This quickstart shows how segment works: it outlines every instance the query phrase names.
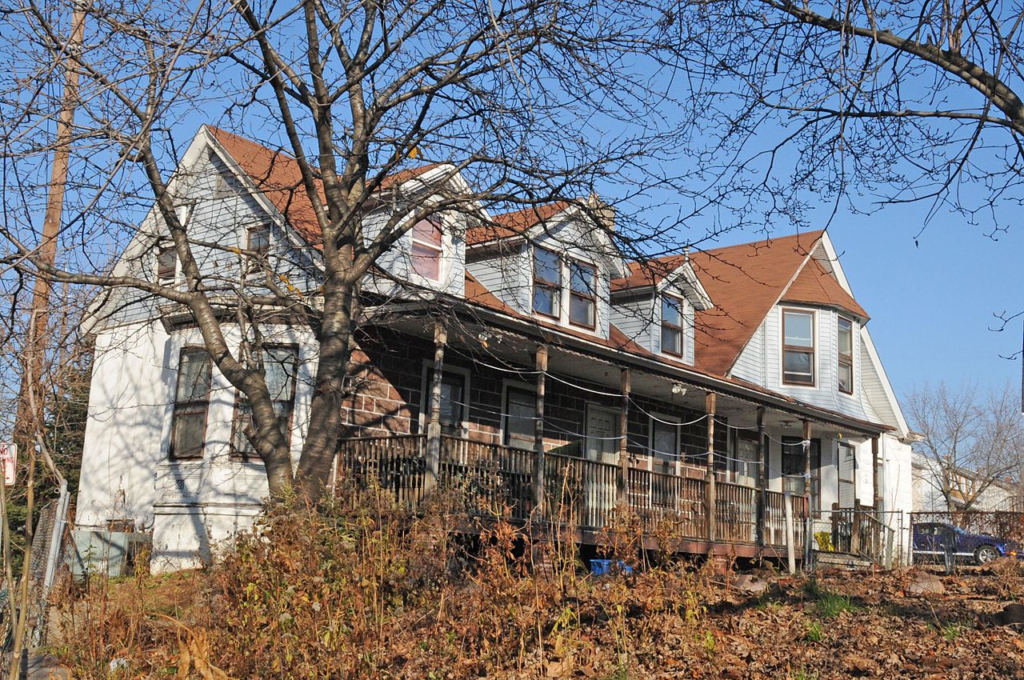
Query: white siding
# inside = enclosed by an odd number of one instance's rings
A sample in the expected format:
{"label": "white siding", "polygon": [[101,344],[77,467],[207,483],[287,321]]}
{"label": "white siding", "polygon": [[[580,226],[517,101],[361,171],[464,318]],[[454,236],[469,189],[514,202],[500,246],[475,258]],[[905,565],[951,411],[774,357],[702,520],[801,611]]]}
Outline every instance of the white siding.
{"label": "white siding", "polygon": [[483,286],[500,300],[514,309],[524,314],[529,312],[529,295],[531,280],[530,261],[525,248],[518,247],[509,252],[490,258],[467,263],[466,268]]}
{"label": "white siding", "polygon": [[740,354],[733,367],[731,373],[732,377],[740,378],[758,385],[765,385],[765,338],[766,330],[765,323],[762,322]]}
{"label": "white siding", "polygon": [[652,346],[653,324],[653,298],[642,298],[629,300],[613,304],[611,308],[611,321],[622,333],[642,347],[649,350]]}
{"label": "white siding", "polygon": [[[202,343],[197,328],[167,334],[159,322],[118,327],[98,334],[85,437],[77,517],[78,527],[104,527],[110,519],[132,519],[139,528],[153,528],[155,549],[165,563],[153,563],[154,570],[187,567],[208,556],[211,542],[227,536],[225,527],[241,526],[258,510],[267,490],[265,474],[261,464],[246,464],[230,459],[231,424],[234,412],[235,391],[214,367],[206,434],[207,445],[202,461],[171,462],[167,459],[180,348]],[[265,328],[269,341],[297,343],[300,347],[300,364],[291,436],[292,458],[298,459],[308,421],[316,343],[308,332],[280,327]],[[240,341],[232,329],[225,329],[230,342]],[[192,521],[208,515],[213,518],[208,524]]]}

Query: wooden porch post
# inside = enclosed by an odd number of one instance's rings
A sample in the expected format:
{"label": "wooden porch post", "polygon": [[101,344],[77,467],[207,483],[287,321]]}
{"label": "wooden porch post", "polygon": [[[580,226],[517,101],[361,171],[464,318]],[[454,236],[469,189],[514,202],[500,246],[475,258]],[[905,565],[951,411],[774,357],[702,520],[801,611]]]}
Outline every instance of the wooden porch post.
{"label": "wooden porch post", "polygon": [[757,521],[757,544],[763,548],[767,543],[766,539],[767,507],[767,496],[768,470],[767,449],[764,444],[764,407],[757,407],[757,458],[759,462],[758,468]]}
{"label": "wooden porch post", "polygon": [[879,438],[876,436],[871,439],[873,472],[872,471],[873,487],[873,508],[877,514],[881,509],[882,505],[880,480],[878,475],[879,465]]}
{"label": "wooden porch post", "polygon": [[629,459],[627,441],[629,405],[631,386],[631,373],[629,368],[623,368],[620,375],[621,403],[619,418],[619,429],[620,435],[618,456],[620,468],[617,489],[618,502],[625,509],[629,502],[628,482],[629,468]]}
{"label": "wooden porch post", "polygon": [[535,363],[537,372],[536,395],[535,450],[532,479],[532,499],[536,516],[541,518],[544,513],[544,474],[545,468],[544,421],[546,385],[546,374],[548,367],[548,345],[539,345],[536,350]]}
{"label": "wooden porch post", "polygon": [[708,541],[714,541],[716,536],[716,481],[714,467],[714,451],[715,417],[717,395],[709,391],[706,395],[707,433],[707,481],[706,510],[708,534]]}
{"label": "wooden porch post", "polygon": [[440,418],[444,356],[447,339],[447,331],[443,323],[436,323],[434,329],[435,350],[430,399],[430,418],[427,428],[427,437],[426,476],[424,480],[424,491],[427,495],[436,488],[439,480],[441,440]]}
{"label": "wooden porch post", "polygon": [[805,495],[805,507],[804,518],[805,522],[804,551],[804,564],[806,569],[810,563],[811,555],[811,548],[813,539],[812,506],[814,501],[813,494],[811,459],[811,446],[812,426],[810,420],[804,420],[802,442],[805,467],[804,477]]}

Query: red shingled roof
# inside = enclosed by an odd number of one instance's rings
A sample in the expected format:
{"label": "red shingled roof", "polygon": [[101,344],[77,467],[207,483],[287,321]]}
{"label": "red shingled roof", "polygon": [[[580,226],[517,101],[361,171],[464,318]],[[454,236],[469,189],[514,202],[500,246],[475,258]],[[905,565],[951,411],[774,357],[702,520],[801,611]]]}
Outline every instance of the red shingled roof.
{"label": "red shingled roof", "polygon": [[521,235],[532,227],[566,210],[571,205],[565,201],[556,201],[551,203],[529,207],[521,210],[494,216],[493,223],[471,228],[466,233],[466,245],[474,245],[500,239]]}
{"label": "red shingled roof", "polygon": [[793,283],[782,297],[782,300],[791,302],[830,305],[844,309],[864,319],[870,318],[867,313],[846,290],[842,288],[834,276],[825,270],[823,266],[816,260],[811,260],[801,271]]}
{"label": "red shingled roof", "polygon": [[[274,151],[253,141],[207,124],[207,129],[245,173],[250,177],[259,191],[265,195],[286,218],[291,226],[310,243],[316,245],[321,242],[321,230],[312,204],[304,188],[298,163],[294,157],[281,151]],[[435,163],[401,171],[385,178],[381,184],[381,190],[396,185],[420,175],[435,167]],[[322,185],[318,179],[317,188],[322,201],[324,197]]]}
{"label": "red shingled roof", "polygon": [[696,312],[695,358],[698,365],[715,375],[726,375],[744,347],[822,237],[823,230],[768,240],[692,253],[690,259],[697,276],[716,305],[713,309]]}

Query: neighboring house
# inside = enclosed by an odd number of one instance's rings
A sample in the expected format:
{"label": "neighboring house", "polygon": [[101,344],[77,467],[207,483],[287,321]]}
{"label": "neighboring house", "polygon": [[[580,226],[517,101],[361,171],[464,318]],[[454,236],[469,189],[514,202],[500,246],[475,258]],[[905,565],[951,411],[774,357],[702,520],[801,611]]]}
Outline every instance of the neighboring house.
{"label": "neighboring house", "polygon": [[[994,512],[1024,512],[1024,494],[1020,486],[1007,481],[966,469],[945,469],[941,462],[920,452],[914,452],[912,460],[913,480],[913,512],[954,512],[968,509],[973,511]],[[943,492],[944,487],[950,491],[949,502]]]}
{"label": "neighboring house", "polygon": [[[910,511],[912,499],[910,433],[867,330],[868,313],[856,302],[827,233],[820,231],[638,263],[625,261],[609,237],[615,213],[594,198],[586,211],[564,202],[493,217],[481,209],[417,226],[398,242],[367,281],[367,314],[339,443],[338,485],[376,477],[404,500],[419,498],[433,471],[441,481],[458,479],[487,501],[504,503],[515,520],[539,510],[550,518],[559,512],[559,485],[573,484],[580,541],[593,541],[617,504],[628,501],[648,522],[672,516],[688,538],[686,551],[727,550],[736,555],[778,554],[783,539],[784,492],[809,497],[812,512],[825,520],[833,507]],[[94,304],[92,327],[96,349],[77,514],[77,527],[101,529],[130,522],[154,535],[154,570],[184,567],[209,557],[211,546],[251,523],[267,490],[263,469],[239,431],[246,407],[206,356],[195,324],[181,308],[120,290]],[[321,279],[314,226],[292,159],[211,127],[202,127],[182,160],[174,186],[194,239],[258,249],[283,282],[314,297]],[[283,316],[262,330],[276,347],[267,358],[281,412],[289,414],[291,448],[296,458],[302,448],[318,351],[312,330]],[[161,248],[162,228],[154,211],[114,269],[174,282],[176,261]],[[364,218],[369,235],[397,207],[387,200],[389,186],[429,202],[445,166],[429,166],[392,177]],[[195,248],[211,281],[224,280],[226,309],[232,286],[260,284],[231,253]],[[447,316],[433,318],[425,301],[443,300]],[[225,313],[224,328],[240,342],[234,315]]]}

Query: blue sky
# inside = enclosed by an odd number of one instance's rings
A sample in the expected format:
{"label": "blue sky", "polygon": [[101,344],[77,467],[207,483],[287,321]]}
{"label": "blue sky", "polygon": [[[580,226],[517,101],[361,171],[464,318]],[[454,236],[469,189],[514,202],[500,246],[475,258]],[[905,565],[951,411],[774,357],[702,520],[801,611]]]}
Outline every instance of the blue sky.
{"label": "blue sky", "polygon": [[1024,230],[1012,228],[993,241],[982,230],[966,225],[961,218],[939,214],[914,242],[923,225],[927,204],[885,208],[873,215],[838,215],[828,229],[857,298],[872,317],[869,328],[892,384],[900,397],[916,384],[943,379],[954,385],[972,379],[981,388],[1002,388],[1008,381],[1013,387],[1020,384],[1021,362],[1002,358],[1020,350],[1021,342],[1021,318],[1000,334],[989,329],[999,325],[992,313],[1024,311]]}

